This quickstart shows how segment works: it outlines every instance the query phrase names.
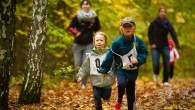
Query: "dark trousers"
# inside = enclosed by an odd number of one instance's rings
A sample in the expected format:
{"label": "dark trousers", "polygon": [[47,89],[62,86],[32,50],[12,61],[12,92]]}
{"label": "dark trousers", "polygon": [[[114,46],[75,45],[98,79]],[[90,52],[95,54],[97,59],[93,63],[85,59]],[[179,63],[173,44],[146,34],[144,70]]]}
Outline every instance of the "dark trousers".
{"label": "dark trousers", "polygon": [[174,65],[172,64],[170,64],[170,70],[169,74],[171,79],[173,78],[174,69]]}
{"label": "dark trousers", "polygon": [[118,94],[118,98],[117,100],[120,104],[122,101],[124,93],[125,95],[125,89],[126,91],[127,100],[128,106],[128,110],[134,110],[135,108],[135,81],[131,81],[126,78],[123,74],[117,74],[117,80],[118,84],[117,82]]}
{"label": "dark trousers", "polygon": [[93,94],[95,102],[95,106],[96,110],[102,110],[102,105],[101,98],[105,99],[103,100],[108,100],[111,96],[111,89],[112,91],[111,87],[107,88],[105,88],[97,87],[93,86]]}
{"label": "dark trousers", "polygon": [[170,52],[170,50],[169,46],[167,46],[161,49],[153,48],[151,50],[152,54],[152,58],[153,68],[154,74],[159,75],[160,69],[160,55],[162,55],[163,65],[163,82],[168,82],[169,74],[170,69],[169,68]]}

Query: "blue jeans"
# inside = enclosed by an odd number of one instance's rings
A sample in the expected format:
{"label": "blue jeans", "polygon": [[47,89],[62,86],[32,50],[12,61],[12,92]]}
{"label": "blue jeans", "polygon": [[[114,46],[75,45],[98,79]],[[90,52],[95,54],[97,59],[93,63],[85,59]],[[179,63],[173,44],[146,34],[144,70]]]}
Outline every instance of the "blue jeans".
{"label": "blue jeans", "polygon": [[[76,68],[80,67],[86,58],[87,57],[86,53],[90,53],[93,47],[93,44],[92,43],[87,45],[81,45],[74,43],[72,49],[73,49],[74,59],[74,68]],[[82,78],[82,84],[86,85],[87,80],[87,76],[86,76]]]}
{"label": "blue jeans", "polygon": [[[134,96],[136,96],[135,93],[135,81],[128,80],[125,76],[124,74],[119,74],[121,73],[117,74],[117,82],[118,96],[117,100],[120,104],[122,102],[123,96],[125,93],[125,89],[126,91],[127,100],[128,106],[128,110],[134,110],[136,109],[135,102],[136,97]],[[130,72],[129,74],[131,74]]]}
{"label": "blue jeans", "polygon": [[167,46],[163,48],[158,49],[160,48],[153,48],[151,49],[152,55],[153,70],[154,74],[159,75],[160,69],[160,62],[159,64],[160,60],[160,55],[162,55],[163,65],[163,82],[168,82],[169,72],[170,68],[169,67],[170,54],[170,50],[169,46]]}
{"label": "blue jeans", "polygon": [[108,100],[111,96],[111,89],[112,91],[111,87],[107,88],[105,88],[97,87],[93,86],[93,94],[95,102],[95,106],[96,110],[102,110],[103,109],[102,106],[101,98],[105,99],[103,100]]}

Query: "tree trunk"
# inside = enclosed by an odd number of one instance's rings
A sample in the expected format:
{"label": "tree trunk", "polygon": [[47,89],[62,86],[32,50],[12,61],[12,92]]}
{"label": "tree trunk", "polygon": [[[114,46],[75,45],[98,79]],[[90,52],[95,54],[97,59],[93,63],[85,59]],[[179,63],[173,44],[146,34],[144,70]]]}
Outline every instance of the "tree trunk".
{"label": "tree trunk", "polygon": [[15,18],[16,2],[15,0],[5,0],[0,2],[0,110],[7,110],[8,108],[8,102],[9,88],[9,84],[10,74],[13,64],[13,45],[15,29]]}
{"label": "tree trunk", "polygon": [[45,54],[45,49],[46,31],[46,12],[47,0],[33,0],[33,11],[31,28],[30,32],[29,45],[29,49],[27,67],[28,71],[25,75],[23,84],[19,98],[19,104],[27,104],[38,103],[40,102],[41,92],[43,77],[43,62]]}

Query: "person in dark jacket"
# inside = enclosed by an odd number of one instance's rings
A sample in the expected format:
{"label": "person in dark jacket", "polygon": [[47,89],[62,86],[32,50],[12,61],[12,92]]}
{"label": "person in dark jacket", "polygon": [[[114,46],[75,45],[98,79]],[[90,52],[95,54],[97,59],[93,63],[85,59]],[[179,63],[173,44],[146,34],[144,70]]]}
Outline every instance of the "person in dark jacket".
{"label": "person in dark jacket", "polygon": [[146,62],[146,57],[147,59],[148,52],[144,43],[141,39],[134,34],[136,27],[134,20],[128,17],[127,17],[122,20],[120,27],[122,34],[122,35],[113,42],[111,47],[107,54],[107,55],[102,64],[100,68],[99,72],[105,75],[109,72],[113,61],[114,63],[114,72],[116,75],[117,79],[118,97],[116,103],[114,107],[115,110],[119,110],[121,106],[123,97],[126,89],[127,100],[128,104],[128,110],[133,110],[135,107],[135,82],[137,78],[139,69],[140,66]]}
{"label": "person in dark jacket", "polygon": [[171,35],[173,40],[175,43],[177,48],[179,48],[179,44],[178,40],[177,35],[172,25],[169,21],[167,17],[166,18],[167,11],[165,7],[161,7],[159,10],[159,14],[151,23],[148,30],[148,35],[149,41],[151,48],[152,56],[153,70],[154,74],[153,79],[156,83],[158,81],[158,77],[160,70],[159,63],[160,59],[160,55],[162,55],[163,65],[164,70],[163,71],[163,81],[162,81],[164,86],[168,86],[169,68],[170,53],[169,50],[170,50],[168,42],[168,33],[170,32]]}
{"label": "person in dark jacket", "polygon": [[[86,53],[88,53],[92,50],[93,46],[93,42],[92,44],[93,38],[93,34],[98,31],[100,30],[100,23],[99,19],[97,15],[91,8],[91,4],[89,0],[82,0],[82,2],[80,4],[81,9],[79,10],[78,11],[76,15],[72,20],[68,28],[68,29],[74,36],[75,37],[73,46],[74,62],[74,67],[75,69],[80,67],[84,61],[86,57]],[[84,89],[86,85],[86,82],[87,78],[83,78],[82,83],[82,88]]]}

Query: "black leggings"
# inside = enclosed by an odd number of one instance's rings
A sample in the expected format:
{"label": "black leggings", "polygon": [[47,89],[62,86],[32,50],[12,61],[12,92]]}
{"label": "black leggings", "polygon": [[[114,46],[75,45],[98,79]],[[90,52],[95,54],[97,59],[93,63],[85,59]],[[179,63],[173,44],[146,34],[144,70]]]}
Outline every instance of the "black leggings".
{"label": "black leggings", "polygon": [[170,78],[173,78],[174,70],[174,65],[170,65],[170,70],[169,74]]}

